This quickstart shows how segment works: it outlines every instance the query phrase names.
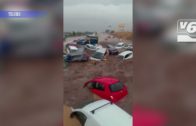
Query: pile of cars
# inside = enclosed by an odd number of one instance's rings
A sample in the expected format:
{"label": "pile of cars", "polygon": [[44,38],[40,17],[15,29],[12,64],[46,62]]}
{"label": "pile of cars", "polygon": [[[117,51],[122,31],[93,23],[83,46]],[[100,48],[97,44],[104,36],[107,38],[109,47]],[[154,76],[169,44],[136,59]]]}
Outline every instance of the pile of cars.
{"label": "pile of cars", "polygon": [[116,105],[114,104],[124,98],[128,93],[127,88],[121,81],[114,77],[97,77],[88,81],[84,84],[84,88],[87,87],[93,93],[97,95],[102,99],[100,100],[96,100],[79,108],[73,109],[72,107],[72,111],[70,115],[71,118],[76,118],[82,126],[132,126],[132,116],[130,115],[126,112]]}
{"label": "pile of cars", "polygon": [[84,52],[84,48],[82,47],[80,47],[75,44],[67,44],[65,50],[66,48],[66,53],[64,55],[64,61],[67,62],[75,62],[73,61],[77,62],[75,61],[81,62],[83,61],[84,62],[89,60],[89,56],[85,53]]}
{"label": "pile of cars", "polygon": [[107,44],[104,46],[100,44],[96,43],[90,43],[85,39],[78,39],[80,40],[75,40],[71,43],[66,44],[64,50],[64,61],[67,62],[82,62],[90,60],[97,61],[102,61],[106,60],[106,56],[111,55],[117,55],[118,58],[122,60],[127,60],[133,58],[133,47],[131,43],[129,44],[128,44],[124,42],[120,42],[116,44]]}

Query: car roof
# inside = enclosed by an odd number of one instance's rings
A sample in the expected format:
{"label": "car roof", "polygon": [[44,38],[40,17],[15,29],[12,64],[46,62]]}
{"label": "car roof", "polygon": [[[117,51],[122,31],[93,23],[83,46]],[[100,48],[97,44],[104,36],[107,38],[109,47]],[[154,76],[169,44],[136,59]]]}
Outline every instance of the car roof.
{"label": "car roof", "polygon": [[100,107],[101,106],[105,105],[106,104],[110,104],[110,102],[106,100],[101,100],[93,102],[92,102],[89,104],[83,107],[82,110],[88,113],[91,113],[91,111],[96,109]]}
{"label": "car roof", "polygon": [[124,43],[123,42],[119,42],[119,43],[116,44],[118,45],[123,45]]}
{"label": "car roof", "polygon": [[106,52],[106,48],[100,48],[95,52],[105,53]]}
{"label": "car roof", "polygon": [[[94,102],[87,105],[83,108],[81,109],[86,112],[101,126],[132,126],[132,116],[131,116],[123,110],[114,104],[110,103],[110,101],[104,100],[101,100]],[[96,112],[95,110],[93,114],[92,111],[96,109]]]}
{"label": "car roof", "polygon": [[100,82],[100,83],[110,85],[118,82],[120,81],[116,78],[112,77],[97,77],[92,80],[94,80]]}
{"label": "car roof", "polygon": [[133,53],[132,51],[125,51],[119,54],[120,56],[124,56],[128,54]]}
{"label": "car roof", "polygon": [[71,45],[67,46],[72,50],[77,50],[79,49],[75,46]]}

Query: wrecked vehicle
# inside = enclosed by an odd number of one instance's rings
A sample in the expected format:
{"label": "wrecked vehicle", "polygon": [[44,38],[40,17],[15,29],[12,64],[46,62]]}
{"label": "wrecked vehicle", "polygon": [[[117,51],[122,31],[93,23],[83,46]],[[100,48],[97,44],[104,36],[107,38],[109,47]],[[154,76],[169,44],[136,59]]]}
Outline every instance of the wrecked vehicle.
{"label": "wrecked vehicle", "polygon": [[118,55],[119,58],[123,60],[127,60],[133,58],[133,51],[125,51],[121,53]]}
{"label": "wrecked vehicle", "polygon": [[72,53],[64,55],[64,61],[67,62],[85,62],[89,60],[89,56],[87,54],[81,53]]}
{"label": "wrecked vehicle", "polygon": [[86,43],[85,48],[92,51],[95,51],[101,48],[104,48],[100,45],[97,45],[87,44]]}
{"label": "wrecked vehicle", "polygon": [[78,45],[85,45],[89,43],[86,39],[81,39],[76,42]]}
{"label": "wrecked vehicle", "polygon": [[95,45],[98,44],[98,36],[95,34],[90,34],[92,35],[87,35],[86,38],[87,39],[89,44]]}
{"label": "wrecked vehicle", "polygon": [[125,47],[125,43],[121,42],[120,42],[116,44],[115,47],[117,49],[123,49]]}
{"label": "wrecked vehicle", "polygon": [[72,118],[76,118],[80,122],[81,126],[132,126],[133,121],[132,120],[132,116],[130,115],[126,112],[116,105],[111,103],[110,101],[104,100],[98,100],[100,101],[96,101],[87,105],[82,108],[77,109],[73,109],[71,114],[70,117]]}
{"label": "wrecked vehicle", "polygon": [[118,55],[119,53],[118,49],[116,49],[113,45],[109,44],[108,43],[107,48],[108,50],[110,55]]}
{"label": "wrecked vehicle", "polygon": [[95,78],[85,83],[84,86],[85,87],[89,88],[90,91],[95,94],[104,99],[108,100],[112,102],[116,102],[124,98],[128,93],[127,87],[121,82],[117,78],[111,77],[99,77]]}
{"label": "wrecked vehicle", "polygon": [[124,49],[128,51],[129,49],[129,51],[133,51],[133,46],[130,42],[130,44],[125,44],[125,45]]}
{"label": "wrecked vehicle", "polygon": [[102,48],[98,49],[95,53],[94,52],[90,58],[92,60],[96,61],[100,61],[104,60],[107,53],[107,49],[105,48]]}
{"label": "wrecked vehicle", "polygon": [[79,47],[75,44],[68,43],[70,44],[65,45],[65,49],[68,54],[70,53],[74,53],[78,51],[79,51]]}

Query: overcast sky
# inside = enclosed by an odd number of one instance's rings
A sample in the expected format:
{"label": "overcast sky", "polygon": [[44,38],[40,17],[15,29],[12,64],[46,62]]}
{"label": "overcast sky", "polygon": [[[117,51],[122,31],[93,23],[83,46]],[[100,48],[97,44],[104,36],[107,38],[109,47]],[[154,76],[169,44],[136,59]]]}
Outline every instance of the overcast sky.
{"label": "overcast sky", "polygon": [[70,31],[96,31],[100,32],[105,31],[106,27],[107,29],[110,24],[114,30],[116,30],[119,24],[125,24],[126,28],[126,30],[132,31],[132,0],[64,0],[64,30],[65,32]]}

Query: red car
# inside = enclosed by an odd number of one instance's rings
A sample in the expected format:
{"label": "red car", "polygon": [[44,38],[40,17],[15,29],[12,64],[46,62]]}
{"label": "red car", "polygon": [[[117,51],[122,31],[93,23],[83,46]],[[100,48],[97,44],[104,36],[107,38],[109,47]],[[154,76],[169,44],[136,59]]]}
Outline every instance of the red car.
{"label": "red car", "polygon": [[89,81],[84,84],[84,87],[88,87],[91,91],[92,92],[99,96],[100,97],[104,99],[108,100],[112,102],[116,102],[120,100],[125,97],[128,93],[127,88],[124,84],[117,79],[113,77],[98,77],[96,78],[95,78]]}

